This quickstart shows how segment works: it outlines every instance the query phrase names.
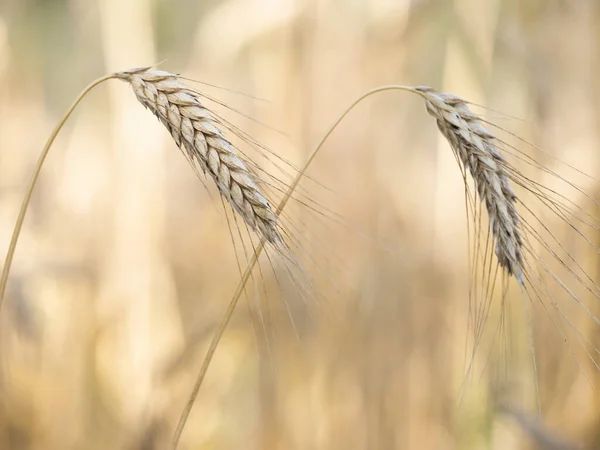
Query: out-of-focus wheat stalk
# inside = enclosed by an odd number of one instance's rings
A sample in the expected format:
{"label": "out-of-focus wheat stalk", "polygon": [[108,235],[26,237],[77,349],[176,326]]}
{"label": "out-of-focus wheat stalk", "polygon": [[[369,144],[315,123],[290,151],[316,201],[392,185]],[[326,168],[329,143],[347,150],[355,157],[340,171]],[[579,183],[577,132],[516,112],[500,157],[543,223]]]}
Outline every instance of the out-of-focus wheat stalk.
{"label": "out-of-focus wheat stalk", "polygon": [[516,408],[509,405],[500,405],[497,411],[513,419],[530,437],[535,444],[537,448],[547,450],[583,450],[583,447],[573,442],[567,440],[557,435],[544,424],[538,417],[532,416]]}

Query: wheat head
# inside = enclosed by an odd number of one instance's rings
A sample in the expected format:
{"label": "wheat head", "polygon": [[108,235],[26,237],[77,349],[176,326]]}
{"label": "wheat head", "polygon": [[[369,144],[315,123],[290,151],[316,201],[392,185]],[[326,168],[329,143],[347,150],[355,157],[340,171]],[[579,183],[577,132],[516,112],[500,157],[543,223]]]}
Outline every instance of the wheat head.
{"label": "wheat head", "polygon": [[149,68],[136,68],[117,73],[115,77],[129,83],[140,103],[150,110],[163,124],[169,131],[177,144],[194,168],[198,166],[214,180],[220,193],[249,226],[254,231],[271,243],[282,242],[277,216],[259,186],[259,179],[248,167],[229,140],[224,135],[215,116],[203,105],[200,94],[180,81],[176,74]]}
{"label": "wheat head", "polygon": [[482,118],[471,110],[464,100],[452,94],[438,92],[429,87],[417,87],[416,90],[424,97],[428,113],[435,118],[439,129],[447,140],[463,166],[467,168],[472,177],[479,196],[485,204],[489,216],[490,226],[495,242],[495,251],[500,265],[523,285],[523,238],[520,226],[520,217],[516,207],[517,197],[509,182],[509,175],[506,169],[507,162],[495,144],[495,136],[482,125]]}

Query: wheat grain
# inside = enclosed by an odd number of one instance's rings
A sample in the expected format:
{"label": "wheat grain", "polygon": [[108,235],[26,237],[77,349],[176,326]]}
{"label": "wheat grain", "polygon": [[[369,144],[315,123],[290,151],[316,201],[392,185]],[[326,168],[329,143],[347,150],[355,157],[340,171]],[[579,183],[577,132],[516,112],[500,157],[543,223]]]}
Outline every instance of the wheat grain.
{"label": "wheat grain", "polygon": [[249,227],[271,243],[277,243],[282,241],[277,217],[267,199],[259,187],[259,181],[255,174],[250,171],[233,146],[220,129],[216,118],[202,103],[200,94],[181,82],[176,74],[149,68],[136,68],[114,74],[117,78],[129,82],[138,100],[156,116],[170,132],[174,140],[192,165],[197,165],[204,173],[208,172],[216,184],[221,194],[243,218]]}
{"label": "wheat grain", "polygon": [[438,92],[429,87],[417,87],[416,90],[424,97],[428,113],[436,119],[438,127],[463,165],[467,168],[473,179],[479,196],[484,202],[489,216],[490,226],[496,244],[495,251],[500,265],[523,285],[523,241],[520,225],[520,217],[516,207],[517,197],[510,185],[509,176],[506,170],[506,160],[497,148],[494,135],[481,124],[482,119],[470,109],[464,100],[452,94]]}
{"label": "wheat grain", "polygon": [[[265,195],[261,192],[257,178],[249,169],[219,128],[217,119],[203,104],[198,93],[181,82],[176,74],[149,68],[139,68],[116,73],[116,77],[130,83],[139,101],[154,113],[171,133],[174,140],[193,165],[197,164],[204,173],[208,172],[215,182],[221,194],[244,219],[249,226],[271,243],[281,242],[282,238],[279,230],[278,219]],[[416,87],[416,91],[425,98],[428,112],[436,118],[439,129],[449,142],[461,162],[471,173],[479,195],[485,204],[496,245],[496,253],[500,265],[522,283],[523,279],[523,246],[519,215],[515,206],[517,198],[511,187],[505,168],[505,160],[494,144],[494,136],[481,123],[481,118],[470,109],[465,101],[451,94],[440,93],[429,87]]]}

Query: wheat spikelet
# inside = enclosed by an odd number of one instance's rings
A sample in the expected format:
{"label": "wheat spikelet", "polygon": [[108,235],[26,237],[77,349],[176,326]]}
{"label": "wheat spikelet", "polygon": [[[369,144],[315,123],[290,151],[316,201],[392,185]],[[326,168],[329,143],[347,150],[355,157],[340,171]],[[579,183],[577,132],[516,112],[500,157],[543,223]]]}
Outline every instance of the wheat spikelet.
{"label": "wheat spikelet", "polygon": [[478,194],[485,204],[489,217],[490,225],[495,242],[495,251],[500,265],[523,285],[523,241],[520,225],[520,217],[516,207],[517,197],[510,185],[509,176],[506,170],[506,160],[496,147],[494,135],[481,124],[482,119],[470,109],[464,100],[451,94],[440,93],[429,87],[416,87],[417,91],[425,98],[427,111],[436,119],[438,127],[449,143],[461,162],[469,171],[474,181]]}
{"label": "wheat spikelet", "polygon": [[156,116],[170,132],[174,140],[192,165],[198,165],[204,173],[208,172],[217,185],[221,194],[243,218],[249,227],[271,243],[277,243],[282,241],[277,218],[269,202],[259,187],[257,177],[250,171],[233,146],[218,127],[218,122],[214,116],[202,103],[198,93],[181,82],[176,74],[149,68],[138,68],[116,73],[116,77],[124,81],[129,82],[138,100]]}

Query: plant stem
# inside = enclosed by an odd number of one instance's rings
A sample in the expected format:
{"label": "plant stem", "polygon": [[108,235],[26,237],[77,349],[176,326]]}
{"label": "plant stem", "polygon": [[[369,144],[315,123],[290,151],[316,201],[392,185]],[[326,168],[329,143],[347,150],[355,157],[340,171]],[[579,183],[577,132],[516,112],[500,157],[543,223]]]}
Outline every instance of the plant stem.
{"label": "plant stem", "polygon": [[56,126],[46,143],[40,155],[36,165],[30,182],[21,206],[20,212],[16,221],[0,278],[0,310],[2,305],[9,275],[15,251],[22,227],[32,195],[44,162],[56,137],[74,110],[89,91],[101,83],[111,78],[115,78],[114,73],[100,78],[89,84],[79,95]]}
{"label": "plant stem", "polygon": [[[261,240],[242,277],[218,327],[212,339],[186,404],[181,414],[171,442],[171,450],[176,450],[193,406],[219,343],[237,306],[240,297],[255,265],[265,245],[265,241]],[[399,90],[412,92],[421,95],[413,87],[400,85],[388,85],[372,89],[358,97],[333,123],[311,154],[303,167],[299,172],[286,192],[276,210],[276,216],[280,215],[304,175],[327,140],[340,123],[355,106],[363,100],[376,93],[392,90]]]}

